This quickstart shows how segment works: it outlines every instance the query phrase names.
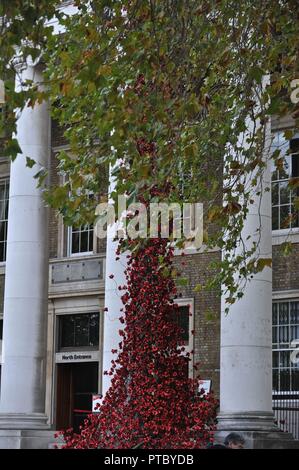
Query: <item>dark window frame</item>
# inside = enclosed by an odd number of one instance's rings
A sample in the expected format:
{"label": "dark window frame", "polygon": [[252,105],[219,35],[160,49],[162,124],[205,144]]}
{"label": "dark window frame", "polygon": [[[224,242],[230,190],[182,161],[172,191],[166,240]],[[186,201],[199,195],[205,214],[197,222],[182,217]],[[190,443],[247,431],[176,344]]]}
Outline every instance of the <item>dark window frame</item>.
{"label": "dark window frame", "polygon": [[[2,178],[0,180],[0,263],[6,262],[7,238],[8,221],[9,199],[9,184],[10,182],[8,177]],[[3,187],[3,192],[1,189]]]}
{"label": "dark window frame", "polygon": [[272,370],[273,374],[273,394],[298,394],[299,388],[299,364],[293,364],[291,360],[291,353],[297,348],[291,346],[292,341],[299,339],[299,299],[282,299],[274,300],[272,306],[272,344],[273,366]]}
{"label": "dark window frame", "polygon": [[[299,211],[294,209],[294,199],[299,196],[298,188],[291,190],[288,185],[291,179],[299,177],[299,139],[296,135],[290,142],[284,138],[282,131],[278,131],[273,134],[274,140],[272,144],[272,150],[281,149],[281,155],[284,159],[284,166],[283,170],[278,170],[275,166],[273,161],[271,174],[272,186],[272,231],[298,229],[299,227]],[[296,214],[291,219],[290,214]]]}
{"label": "dark window frame", "polygon": [[[100,336],[100,316],[99,312],[90,312],[86,313],[63,314],[57,316],[58,322],[58,333],[57,350],[58,352],[81,351],[95,351],[99,350]],[[73,345],[63,346],[63,333],[64,335],[63,326],[63,321],[74,319],[73,329],[73,333],[69,332],[74,337],[73,341]],[[78,345],[76,334],[76,327],[78,330],[80,320],[87,320],[88,336],[88,340],[86,344]],[[96,326],[95,324],[96,330],[95,328],[96,336],[95,334],[96,341],[92,345],[87,343],[90,343],[91,333],[91,327],[90,323],[93,316],[97,316]]]}

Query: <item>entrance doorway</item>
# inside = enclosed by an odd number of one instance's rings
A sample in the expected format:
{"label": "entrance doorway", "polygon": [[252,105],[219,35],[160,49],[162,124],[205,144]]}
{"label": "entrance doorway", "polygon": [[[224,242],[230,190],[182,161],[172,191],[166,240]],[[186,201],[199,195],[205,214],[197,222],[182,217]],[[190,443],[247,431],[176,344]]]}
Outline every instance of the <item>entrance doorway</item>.
{"label": "entrance doorway", "polygon": [[73,427],[75,432],[79,432],[79,426],[82,425],[87,416],[92,412],[92,394],[98,394],[98,362],[87,362],[83,363],[57,364],[57,383],[56,406],[56,429],[61,430]]}

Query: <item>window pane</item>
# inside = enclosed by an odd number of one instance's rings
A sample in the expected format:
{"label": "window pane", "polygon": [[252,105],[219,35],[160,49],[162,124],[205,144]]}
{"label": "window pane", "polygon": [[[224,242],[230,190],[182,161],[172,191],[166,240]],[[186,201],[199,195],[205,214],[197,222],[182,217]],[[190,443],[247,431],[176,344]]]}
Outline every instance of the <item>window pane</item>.
{"label": "window pane", "polygon": [[273,161],[272,172],[271,171],[272,175],[272,181],[277,181],[278,179],[278,172],[274,163]]}
{"label": "window pane", "polygon": [[2,262],[6,260],[6,244],[2,242],[0,242],[0,262]]}
{"label": "window pane", "polygon": [[292,155],[292,177],[298,177],[299,175],[299,153]]}
{"label": "window pane", "polygon": [[288,302],[280,302],[279,305],[279,324],[288,324],[288,319],[289,321],[288,314]]}
{"label": "window pane", "polygon": [[278,391],[279,389],[279,377],[278,370],[273,370],[273,389],[274,391]]}
{"label": "window pane", "polygon": [[290,307],[290,323],[293,324],[299,324],[299,302],[291,302]]}
{"label": "window pane", "polygon": [[289,228],[291,224],[290,217],[290,206],[288,205],[284,206],[280,206],[280,228],[283,229]]}
{"label": "window pane", "polygon": [[88,346],[88,319],[89,321],[88,315],[77,315],[75,321],[75,346],[78,347]]}
{"label": "window pane", "polygon": [[[285,139],[283,133],[281,132],[275,133],[272,146],[273,150],[279,149],[281,151],[282,167],[280,166],[278,170],[274,170],[274,162],[272,162],[272,205],[274,208],[272,214],[272,230],[282,229],[286,229],[299,226],[299,216],[298,212],[293,205],[294,200],[298,195],[298,190],[291,190],[288,185],[290,177],[298,177],[299,166],[298,143],[299,139],[294,139],[290,142]],[[290,146],[293,154],[287,155]]]}
{"label": "window pane", "polygon": [[290,331],[291,329],[290,333],[291,335],[290,339],[290,342],[296,339],[299,339],[299,325],[295,325],[297,326],[291,326]]}
{"label": "window pane", "polygon": [[8,219],[8,212],[9,206],[8,199],[7,199],[5,204],[5,208],[4,217],[7,221]]}
{"label": "window pane", "polygon": [[289,391],[290,389],[290,370],[288,369],[280,369],[280,390],[283,391]]}
{"label": "window pane", "polygon": [[187,345],[189,342],[189,325],[190,311],[190,307],[186,305],[187,306],[179,306],[178,308],[174,308],[171,315],[170,321],[174,323],[178,326],[180,330],[179,337],[179,345]]}
{"label": "window pane", "polygon": [[6,197],[6,187],[5,183],[1,183],[0,186],[0,202],[5,201]]}
{"label": "window pane", "polygon": [[291,205],[291,212],[292,216],[291,225],[293,227],[298,227],[299,225],[299,214],[298,210],[293,206],[295,205]]}
{"label": "window pane", "polygon": [[284,157],[283,166],[280,170],[279,168],[279,179],[288,179],[291,175],[291,156],[289,154]]}
{"label": "window pane", "polygon": [[281,351],[279,354],[279,364],[280,368],[285,368],[289,367],[290,363],[290,352],[288,351]]}
{"label": "window pane", "polygon": [[91,314],[87,314],[65,315],[60,318],[60,341],[59,348],[86,348],[99,346],[99,313],[93,313]]}
{"label": "window pane", "polygon": [[79,253],[80,251],[80,233],[78,232],[73,232],[72,235],[72,248],[71,252],[74,253]]}
{"label": "window pane", "polygon": [[273,303],[272,308],[272,315],[273,325],[277,325],[278,321],[278,305],[277,303]]}
{"label": "window pane", "polygon": [[81,247],[80,251],[81,253],[90,251],[88,249],[88,236],[89,232],[87,231],[82,231],[81,234]]}
{"label": "window pane", "polygon": [[291,374],[292,387],[292,391],[299,391],[299,369],[292,369]]}
{"label": "window pane", "polygon": [[72,227],[70,228],[71,234],[72,244],[69,251],[70,254],[83,253],[93,252],[93,225],[88,225],[86,224],[76,228]]}
{"label": "window pane", "polygon": [[280,352],[277,351],[273,352],[272,356],[273,360],[272,358],[273,362],[273,368],[277,368],[278,366],[279,357],[279,353]]}
{"label": "window pane", "polygon": [[89,242],[88,251],[92,252],[93,250],[93,230],[90,230],[89,233]]}
{"label": "window pane", "polygon": [[60,327],[61,331],[60,342],[60,347],[73,347],[74,345],[74,317],[71,315],[65,315],[60,318]]}
{"label": "window pane", "polygon": [[279,228],[279,207],[272,207],[272,229],[274,230],[278,230]]}
{"label": "window pane", "polygon": [[279,184],[278,183],[274,183],[272,186],[272,202],[273,206],[275,206],[279,204],[279,196],[278,192],[279,188]]}
{"label": "window pane", "polygon": [[289,342],[289,327],[287,326],[281,326],[279,329],[279,343],[284,344]]}
{"label": "window pane", "polygon": [[278,343],[278,329],[277,327],[273,327],[272,330],[272,341],[274,344]]}
{"label": "window pane", "polygon": [[299,138],[297,137],[292,139],[291,138],[290,144],[290,148],[292,153],[298,153],[299,151]]}
{"label": "window pane", "polygon": [[98,346],[99,342],[99,315],[97,314],[92,314],[91,316],[90,314],[89,331],[89,346]]}
{"label": "window pane", "polygon": [[279,183],[280,201],[280,205],[287,204],[291,203],[290,202],[290,191],[288,185],[288,181],[284,181]]}
{"label": "window pane", "polygon": [[6,261],[6,249],[7,231],[8,209],[9,187],[8,181],[2,181],[0,184],[0,241],[1,245],[0,250],[0,261]]}
{"label": "window pane", "polygon": [[178,321],[178,325],[181,329],[182,330],[181,337],[183,342],[187,344],[188,344],[189,340],[189,325],[190,311],[190,307],[188,306],[180,306],[179,309]]}

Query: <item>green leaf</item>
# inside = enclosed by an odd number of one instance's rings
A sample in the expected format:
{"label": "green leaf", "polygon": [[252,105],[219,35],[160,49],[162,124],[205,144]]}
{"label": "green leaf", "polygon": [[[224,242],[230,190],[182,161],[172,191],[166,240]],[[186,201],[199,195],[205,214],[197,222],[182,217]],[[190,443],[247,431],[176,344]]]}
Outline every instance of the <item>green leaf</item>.
{"label": "green leaf", "polygon": [[272,267],[272,258],[260,258],[257,260],[256,267],[256,268],[258,272],[262,271],[265,267]]}
{"label": "green leaf", "polygon": [[181,277],[177,279],[177,284],[180,286],[184,287],[188,286],[189,282],[187,278]]}
{"label": "green leaf", "polygon": [[194,289],[194,292],[198,292],[197,293],[202,291],[202,285],[201,284],[197,284]]}
{"label": "green leaf", "polygon": [[291,242],[285,242],[281,244],[280,248],[283,255],[284,256],[288,256],[292,253],[293,247]]}
{"label": "green leaf", "polygon": [[44,168],[41,169],[41,170],[37,172],[34,176],[34,178],[38,180],[37,188],[38,186],[38,188],[42,187],[42,186],[48,175],[48,171]]}
{"label": "green leaf", "polygon": [[18,143],[17,139],[11,139],[5,147],[4,150],[4,156],[10,157],[12,160],[13,162],[17,156],[17,155],[22,153],[22,151]]}
{"label": "green leaf", "polygon": [[288,129],[284,131],[284,136],[286,140],[290,140],[292,139],[294,135],[294,131],[290,129]]}
{"label": "green leaf", "polygon": [[35,160],[31,159],[30,157],[26,157],[26,166],[30,168],[34,168],[32,167],[36,164]]}

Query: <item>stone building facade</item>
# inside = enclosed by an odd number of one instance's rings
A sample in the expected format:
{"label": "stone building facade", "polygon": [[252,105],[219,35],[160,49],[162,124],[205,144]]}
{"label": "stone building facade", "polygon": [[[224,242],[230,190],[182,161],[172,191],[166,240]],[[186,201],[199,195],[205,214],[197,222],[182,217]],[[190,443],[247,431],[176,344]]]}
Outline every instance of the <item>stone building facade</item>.
{"label": "stone building facade", "polygon": [[[123,274],[113,263],[115,245],[111,242],[96,239],[92,226],[66,227],[61,217],[43,204],[41,191],[36,188],[33,172],[26,168],[21,154],[12,165],[5,157],[0,157],[0,341],[1,351],[0,447],[16,445],[23,431],[33,432],[77,426],[92,409],[92,396],[104,392],[110,384],[103,378],[103,371],[109,364],[111,346],[117,341],[118,300],[114,295],[106,273],[116,272],[120,282]],[[278,430],[273,423],[272,404],[284,409],[280,425],[299,440],[299,418],[288,410],[299,405],[299,363],[291,361],[291,353],[296,350],[299,333],[299,220],[293,205],[294,195],[286,187],[288,178],[299,176],[299,139],[292,140],[292,152],[283,171],[273,168],[267,174],[272,185],[272,220],[270,198],[265,196],[262,218],[262,235],[265,253],[273,252],[273,270],[268,268],[253,280],[242,301],[232,308],[232,315],[226,318],[223,314],[220,292],[194,291],[197,283],[204,284],[209,276],[208,266],[211,261],[220,259],[221,251],[191,252],[182,259],[178,254],[175,262],[189,282],[185,287],[179,287],[179,298],[188,348],[194,351],[194,362],[199,364],[202,378],[211,382],[212,388],[222,403],[219,418],[219,431],[240,430],[246,432],[251,446],[255,446],[257,432],[263,433],[269,447],[272,440],[271,433]],[[47,103],[24,111],[18,123],[18,137],[22,150],[50,169],[51,185],[60,184],[56,155],[59,150],[68,148],[62,132],[50,118]],[[282,130],[295,126],[291,119],[273,119],[271,129],[277,145],[287,146]],[[258,217],[254,206],[244,227],[245,233],[250,232]],[[41,76],[41,67],[30,65],[24,72],[27,78]],[[290,241],[293,249],[286,257],[281,250],[285,241]],[[117,313],[115,318],[103,313],[109,303]],[[273,305],[273,344],[271,348],[271,292]],[[290,213],[294,214],[293,222],[284,223]],[[192,317],[187,314],[186,306],[190,306]]]}
{"label": "stone building facade", "polygon": [[[55,428],[77,426],[91,409],[91,394],[101,393],[103,334],[106,244],[92,236],[92,247],[88,252],[72,253],[70,247],[71,228],[64,226],[62,218],[51,208],[48,234],[50,259],[49,268],[46,397],[46,413],[50,425]],[[199,364],[200,373],[203,379],[211,380],[214,393],[219,397],[220,347],[220,320],[221,300],[218,292],[194,292],[195,285],[204,283],[209,275],[207,267],[213,259],[218,260],[221,255],[219,251],[187,254],[183,259],[177,255],[175,262],[188,282],[187,287],[179,287],[180,304],[192,305],[193,316],[190,320],[194,334],[190,336],[190,344],[194,352],[194,362]],[[289,316],[285,323],[289,329],[289,335],[283,347],[284,352],[291,347],[291,340],[299,338],[299,228],[295,227],[290,234],[288,229],[274,230],[272,235],[273,253],[273,302],[288,308]],[[64,139],[61,131],[52,121],[51,134],[51,182],[56,185],[59,181],[56,154],[61,148],[67,148],[67,143]],[[95,323],[97,330],[95,345],[84,344],[84,338],[70,338],[61,338],[70,334],[68,329],[92,328],[84,323],[84,316]],[[290,379],[286,379],[287,385],[294,393],[299,390],[299,370],[280,359],[277,369],[284,377],[289,374]],[[2,158],[0,165],[0,181],[2,194],[8,191],[10,168],[8,160]],[[0,325],[2,328],[5,272],[5,254],[0,265]],[[281,245],[287,239],[292,242],[293,250],[287,255],[282,254]],[[293,123],[274,123],[272,131],[276,132]],[[86,382],[87,386],[86,390],[79,387],[81,382]],[[7,228],[2,228],[2,239],[6,236],[4,232]],[[295,318],[290,319],[290,308]],[[0,204],[4,205],[8,202],[2,199]],[[2,227],[6,224],[4,218],[1,222]],[[276,344],[275,348],[279,349],[282,345]],[[67,340],[66,347],[61,341]],[[280,325],[280,333],[285,326]]]}

